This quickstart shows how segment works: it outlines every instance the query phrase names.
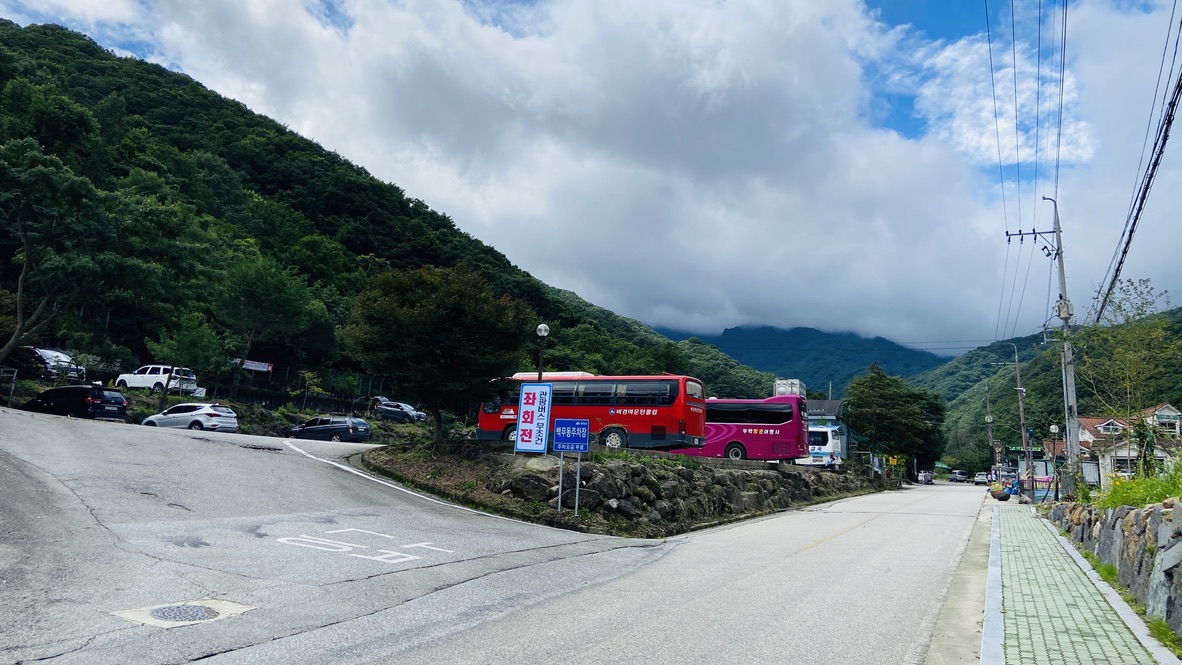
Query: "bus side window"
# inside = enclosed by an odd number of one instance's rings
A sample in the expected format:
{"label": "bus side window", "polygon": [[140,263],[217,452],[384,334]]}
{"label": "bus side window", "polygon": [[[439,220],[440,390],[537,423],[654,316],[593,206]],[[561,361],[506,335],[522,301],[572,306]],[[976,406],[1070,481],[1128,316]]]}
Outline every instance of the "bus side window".
{"label": "bus side window", "polygon": [[588,382],[580,384],[582,389],[581,404],[590,405],[611,405],[613,402],[613,390],[615,384],[602,382]]}
{"label": "bus side window", "polygon": [[554,382],[553,386],[552,398],[555,405],[568,405],[576,403],[576,384],[573,382]]}
{"label": "bus side window", "polygon": [[664,380],[659,382],[658,387],[658,391],[656,403],[662,406],[668,406],[673,405],[676,399],[678,391],[678,385],[676,381],[668,381]]}

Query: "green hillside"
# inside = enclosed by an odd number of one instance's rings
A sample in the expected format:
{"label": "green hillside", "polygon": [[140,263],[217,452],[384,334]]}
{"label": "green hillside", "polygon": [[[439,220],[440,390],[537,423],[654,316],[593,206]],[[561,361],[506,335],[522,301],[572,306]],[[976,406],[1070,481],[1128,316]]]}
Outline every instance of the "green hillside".
{"label": "green hillside", "polygon": [[[180,350],[223,360],[200,367],[204,381],[223,385],[245,381],[229,360],[238,357],[275,363],[275,380],[295,383],[301,372],[313,372],[323,388],[342,396],[389,384],[374,376],[366,388],[358,381],[362,367],[345,352],[339,331],[354,322],[353,299],[381,272],[429,266],[473,271],[484,279],[492,296],[519,302],[552,327],[545,355],[547,369],[616,373],[683,372],[699,375],[730,395],[765,395],[771,378],[737,363],[715,349],[686,341],[674,344],[651,329],[537,281],[495,249],[458,229],[454,221],[392,184],[379,181],[344,158],[182,75],[136,59],[114,56],[84,36],[56,26],[21,26],[0,20],[0,333],[0,359],[17,344],[54,345],[82,355],[99,380],[149,361],[168,362]],[[520,332],[518,368],[533,369],[537,339],[531,326]]]}
{"label": "green hillside", "polygon": [[[986,414],[993,416],[993,436],[1008,446],[1018,447],[1022,441],[1013,343],[1019,350],[1025,428],[1032,431],[1034,444],[1056,437],[1049,431],[1052,424],[1063,430],[1065,419],[1061,333],[1053,330],[1045,346],[1040,335],[998,342],[969,353],[945,365],[910,380],[917,385],[941,392],[950,400],[944,427],[949,443],[948,453],[964,468],[982,469],[988,466]],[[1127,420],[1143,409],[1163,403],[1182,404],[1182,309],[1160,312],[1145,307],[1126,310],[1127,315],[1097,327],[1081,327],[1072,331],[1078,413],[1082,417],[1121,418]]]}

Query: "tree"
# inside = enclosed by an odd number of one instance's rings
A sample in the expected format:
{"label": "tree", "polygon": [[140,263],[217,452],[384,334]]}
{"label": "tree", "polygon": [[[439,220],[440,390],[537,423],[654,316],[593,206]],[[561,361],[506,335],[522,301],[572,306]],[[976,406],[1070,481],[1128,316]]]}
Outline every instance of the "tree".
{"label": "tree", "polygon": [[371,287],[354,298],[355,323],[343,330],[347,351],[370,372],[391,377],[400,390],[425,403],[432,414],[435,441],[443,440],[441,410],[465,412],[472,402],[495,396],[495,381],[511,374],[523,363],[526,350],[535,344],[536,314],[525,305],[506,296],[494,297],[483,278],[465,269],[427,268],[385,272],[372,279]]}
{"label": "tree", "polygon": [[306,329],[311,302],[308,288],[298,276],[272,259],[256,255],[245,255],[227,271],[224,289],[218,305],[217,316],[225,327],[239,337],[240,359],[245,362],[256,343],[286,341]]}
{"label": "tree", "polygon": [[13,331],[0,349],[0,362],[27,338],[44,330],[56,316],[98,289],[100,272],[96,258],[105,248],[111,237],[109,225],[105,224],[98,204],[99,193],[87,179],[77,176],[57,158],[43,153],[34,139],[19,139],[0,145],[0,256],[13,256],[14,262],[0,265],[5,287],[15,281],[15,313]]}
{"label": "tree", "polygon": [[1078,345],[1081,350],[1077,371],[1080,382],[1099,403],[1106,416],[1120,419],[1132,426],[1124,433],[1139,449],[1139,472],[1151,473],[1154,459],[1155,430],[1141,414],[1144,410],[1153,406],[1172,377],[1176,376],[1182,348],[1182,341],[1172,332],[1170,318],[1161,310],[1170,308],[1168,292],[1155,290],[1148,279],[1130,280],[1121,283],[1100,324],[1082,331]]}
{"label": "tree", "polygon": [[227,360],[226,345],[220,336],[202,313],[190,312],[183,315],[175,327],[165,329],[160,333],[158,342],[149,338],[145,339],[145,345],[158,362],[189,367],[201,376],[211,379],[224,375],[234,365]]}
{"label": "tree", "polygon": [[855,432],[868,438],[872,452],[912,456],[921,466],[931,466],[943,453],[945,441],[942,429],[946,407],[940,396],[932,392],[912,387],[899,377],[889,376],[876,363],[871,365],[867,374],[853,380],[847,389],[847,402],[844,419]]}

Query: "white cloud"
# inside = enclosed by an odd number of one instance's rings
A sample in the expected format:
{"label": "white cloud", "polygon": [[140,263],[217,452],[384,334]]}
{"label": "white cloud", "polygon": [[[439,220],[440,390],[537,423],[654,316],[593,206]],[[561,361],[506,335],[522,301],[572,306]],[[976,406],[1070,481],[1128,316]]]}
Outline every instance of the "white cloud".
{"label": "white cloud", "polygon": [[[738,323],[848,330],[915,343],[1030,333],[1046,318],[1048,264],[1027,245],[1007,249],[1004,232],[1051,225],[1043,195],[1059,198],[1072,294],[1080,313],[1107,265],[1125,216],[1169,11],[1126,11],[1105,0],[1084,0],[1071,6],[1062,134],[1049,122],[1058,109],[1058,67],[1045,53],[1037,85],[1029,35],[1019,35],[1018,136],[1015,140],[1013,66],[1009,44],[993,44],[998,118],[989,81],[989,53],[981,33],[957,41],[927,42],[907,28],[879,24],[860,2],[554,0],[534,3],[427,0],[314,2],[205,0],[111,3],[108,13],[64,0],[41,4],[105,35],[128,35],[151,44],[151,59],[172,66],[333,149],[428,204],[547,283],[575,291],[592,302],[648,323],[713,334]],[[1160,288],[1174,286],[1180,277],[1168,250],[1177,170],[1167,164],[1126,274],[1151,277]],[[884,93],[911,96],[925,134],[904,136],[880,124],[890,113]],[[1037,171],[1042,182],[1002,191],[996,182],[999,132],[1006,167],[1020,153],[1025,178]],[[1020,318],[1006,302],[1023,294]],[[1035,102],[1043,109],[1036,142]]]}

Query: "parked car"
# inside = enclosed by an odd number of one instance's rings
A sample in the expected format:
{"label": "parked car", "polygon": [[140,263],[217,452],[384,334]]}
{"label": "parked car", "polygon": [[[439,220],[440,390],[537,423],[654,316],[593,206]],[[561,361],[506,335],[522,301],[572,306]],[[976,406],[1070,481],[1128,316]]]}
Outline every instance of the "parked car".
{"label": "parked car", "polygon": [[385,397],[380,396],[374,398],[374,409],[378,416],[384,419],[388,419],[403,423],[412,422],[422,422],[426,420],[426,414],[415,409],[407,403],[391,400]]}
{"label": "parked car", "polygon": [[345,416],[320,416],[311,419],[304,423],[291,428],[286,432],[286,436],[293,438],[361,442],[367,441],[370,437],[370,426],[366,421],[360,418]]}
{"label": "parked car", "polygon": [[21,406],[21,409],[41,413],[86,418],[127,422],[127,400],[118,390],[94,385],[73,385],[52,388],[42,392]]}
{"label": "parked car", "polygon": [[950,482],[968,483],[968,475],[966,471],[960,470],[954,470],[950,472],[949,479]]}
{"label": "parked car", "polygon": [[168,392],[177,392],[183,394],[191,394],[197,390],[197,379],[195,374],[191,369],[166,365],[145,365],[130,373],[119,375],[116,380],[116,386],[122,388],[143,388],[156,392],[163,391],[167,386]]}
{"label": "parked car", "polygon": [[185,428],[193,430],[207,430],[223,432],[238,432],[238,421],[236,413],[230,408],[221,404],[199,403],[183,403],[172,406],[161,413],[146,417],[141,425],[174,428]]}
{"label": "parked car", "polygon": [[989,478],[989,474],[986,472],[977,472],[974,477],[973,481],[974,485],[988,485],[990,481]]}
{"label": "parked car", "polygon": [[27,375],[55,380],[62,379],[72,383],[86,383],[86,370],[69,355],[63,351],[27,346],[22,346],[14,350],[5,361],[18,370],[18,376],[23,377]]}

